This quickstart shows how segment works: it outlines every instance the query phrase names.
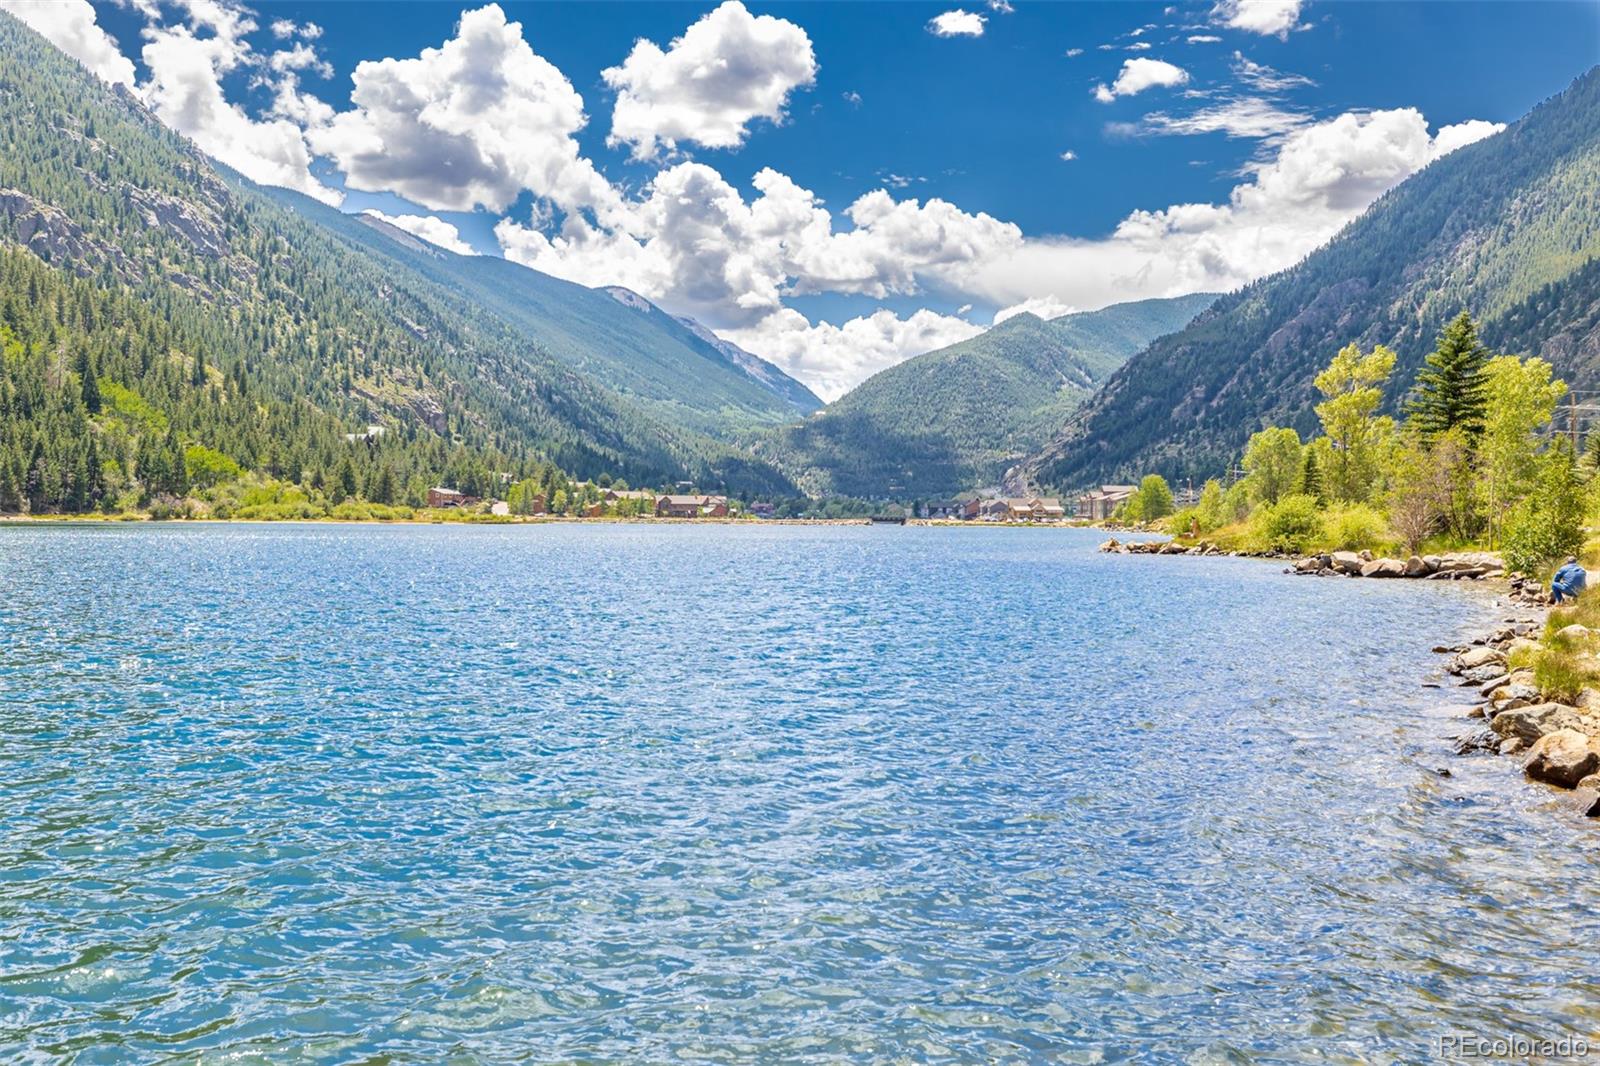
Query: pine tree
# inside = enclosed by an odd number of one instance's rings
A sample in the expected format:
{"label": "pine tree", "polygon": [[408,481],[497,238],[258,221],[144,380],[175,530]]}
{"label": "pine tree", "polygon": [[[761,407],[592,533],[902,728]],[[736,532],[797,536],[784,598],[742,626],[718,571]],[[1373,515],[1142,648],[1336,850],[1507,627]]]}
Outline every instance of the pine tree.
{"label": "pine tree", "polygon": [[84,406],[92,414],[100,414],[102,407],[102,399],[94,366],[92,359],[85,357],[83,361],[81,373],[81,394]]}
{"label": "pine tree", "polygon": [[1409,406],[1409,414],[1425,437],[1431,437],[1460,427],[1472,441],[1482,432],[1485,418],[1487,377],[1484,368],[1491,355],[1478,339],[1476,326],[1468,312],[1462,311],[1440,334],[1435,351],[1429,355],[1417,381],[1416,393]]}
{"label": "pine tree", "polygon": [[358,489],[357,480],[354,468],[347,454],[341,461],[336,478],[335,487],[339,502],[356,496]]}
{"label": "pine tree", "polygon": [[1298,493],[1311,497],[1319,501],[1323,501],[1323,482],[1320,464],[1315,447],[1307,447],[1304,451],[1304,455],[1297,488]]}

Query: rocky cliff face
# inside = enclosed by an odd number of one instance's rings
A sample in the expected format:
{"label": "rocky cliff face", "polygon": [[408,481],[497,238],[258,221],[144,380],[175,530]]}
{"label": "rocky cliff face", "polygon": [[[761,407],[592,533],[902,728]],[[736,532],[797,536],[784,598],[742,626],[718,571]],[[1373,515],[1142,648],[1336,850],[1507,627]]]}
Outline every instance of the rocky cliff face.
{"label": "rocky cliff face", "polygon": [[43,202],[20,190],[5,188],[0,190],[0,226],[8,236],[47,262],[69,268],[81,276],[89,276],[107,262],[125,276],[132,273],[122,252],[115,247],[88,236],[84,229],[59,208]]}

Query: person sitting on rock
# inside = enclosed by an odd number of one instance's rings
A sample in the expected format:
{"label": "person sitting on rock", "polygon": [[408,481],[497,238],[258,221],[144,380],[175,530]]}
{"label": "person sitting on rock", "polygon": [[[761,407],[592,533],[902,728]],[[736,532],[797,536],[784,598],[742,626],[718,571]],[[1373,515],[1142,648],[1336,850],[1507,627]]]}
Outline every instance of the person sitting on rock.
{"label": "person sitting on rock", "polygon": [[1558,604],[1566,600],[1574,600],[1586,588],[1586,571],[1579,564],[1575,557],[1569,555],[1564,564],[1552,575],[1551,594],[1553,602]]}

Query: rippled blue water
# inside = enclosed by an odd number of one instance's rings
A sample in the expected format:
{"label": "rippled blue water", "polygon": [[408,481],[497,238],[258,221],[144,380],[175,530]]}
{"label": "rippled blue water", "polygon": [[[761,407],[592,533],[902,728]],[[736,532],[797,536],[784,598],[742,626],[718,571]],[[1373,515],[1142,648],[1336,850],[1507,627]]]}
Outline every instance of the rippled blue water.
{"label": "rippled blue water", "polygon": [[453,528],[316,526],[0,528],[0,1049],[8,1059],[392,1062],[575,1060],[1193,1060],[1430,1058],[1441,1032],[1593,1035],[1600,1026],[1600,884],[1593,831],[1503,760],[1450,757],[1450,691],[1423,689],[1432,643],[1493,616],[1483,593],[1438,584],[1295,580],[1260,562],[1096,555],[1094,533],[1022,530],[636,526]]}

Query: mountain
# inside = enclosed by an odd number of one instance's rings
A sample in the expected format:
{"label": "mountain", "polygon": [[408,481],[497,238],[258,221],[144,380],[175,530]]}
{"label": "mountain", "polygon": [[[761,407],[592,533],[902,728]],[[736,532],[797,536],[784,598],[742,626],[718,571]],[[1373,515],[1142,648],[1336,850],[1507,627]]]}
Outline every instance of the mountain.
{"label": "mountain", "polygon": [[698,345],[706,349],[709,358],[782,400],[788,407],[783,412],[786,416],[810,414],[822,407],[822,401],[807,387],[770,363],[730,342],[717,337],[712,331],[691,316],[672,316],[632,290],[619,286],[608,286],[600,289],[618,302],[651,320],[657,328],[668,332],[687,331]]}
{"label": "mountain", "polygon": [[782,398],[799,414],[808,415],[820,410],[825,404],[807,386],[786,374],[771,363],[731,342],[717,336],[708,328],[689,315],[673,316],[682,325],[719,352],[733,366]]}
{"label": "mountain", "polygon": [[860,496],[942,496],[997,481],[1010,462],[1041,446],[1079,404],[1124,361],[1160,336],[1180,329],[1216,298],[1214,293],[1145,301],[1047,320],[1025,313],[1013,316],[972,339],[911,359],[878,373],[804,423],[773,433],[760,450],[814,491]]}
{"label": "mountain", "polygon": [[781,382],[766,380],[731,362],[714,338],[710,341],[638,296],[635,303],[618,300],[611,289],[591,289],[494,256],[465,256],[437,247],[369,214],[348,215],[291,190],[267,189],[270,196],[309,220],[358,244],[368,254],[434,280],[466,296],[483,313],[494,315],[537,342],[541,352],[570,366],[667,422],[721,437],[754,425],[787,421],[796,413],[791,390],[805,388],[766,366]]}
{"label": "mountain", "polygon": [[1224,297],[1186,329],[1160,340],[1128,362],[1047,446],[1018,466],[1019,474],[1040,484],[1070,488],[1152,472],[1198,480],[1221,473],[1254,431],[1270,424],[1292,426],[1306,434],[1315,427],[1313,377],[1344,344],[1388,344],[1399,358],[1386,403],[1395,412],[1443,323],[1465,308],[1480,320],[1484,340],[1502,352],[1542,355],[1579,388],[1600,388],[1600,276],[1593,264],[1600,251],[1600,71],[1598,66],[1504,131],[1450,153],[1389,191],[1331,241],[1294,267]]}
{"label": "mountain", "polygon": [[[42,380],[62,390],[70,379],[58,368],[104,348],[119,375],[154,373],[156,379],[112,381],[144,402],[157,395],[172,408],[156,412],[171,430],[252,468],[257,462],[292,477],[367,455],[340,456],[345,434],[375,423],[387,428],[382,451],[417,476],[443,476],[453,469],[522,469],[530,462],[552,462],[581,478],[607,473],[644,485],[684,480],[764,494],[794,491],[786,477],[726,439],[735,432],[793,417],[790,402],[728,365],[727,356],[666,315],[640,316],[608,296],[498,259],[454,256],[287,191],[262,189],[207,158],[159,123],[127,90],[108,88],[11,16],[0,16],[0,243],[21,247],[49,268],[34,290],[78,294],[86,282],[116,306],[139,306],[153,313],[144,322],[190,371],[167,383],[161,357],[151,366],[129,355],[156,342],[117,323],[67,306],[36,322],[45,338],[21,335],[36,323],[16,320],[10,339],[46,364]],[[31,456],[38,448],[23,420],[10,443]],[[75,296],[92,312],[99,296]]]}

